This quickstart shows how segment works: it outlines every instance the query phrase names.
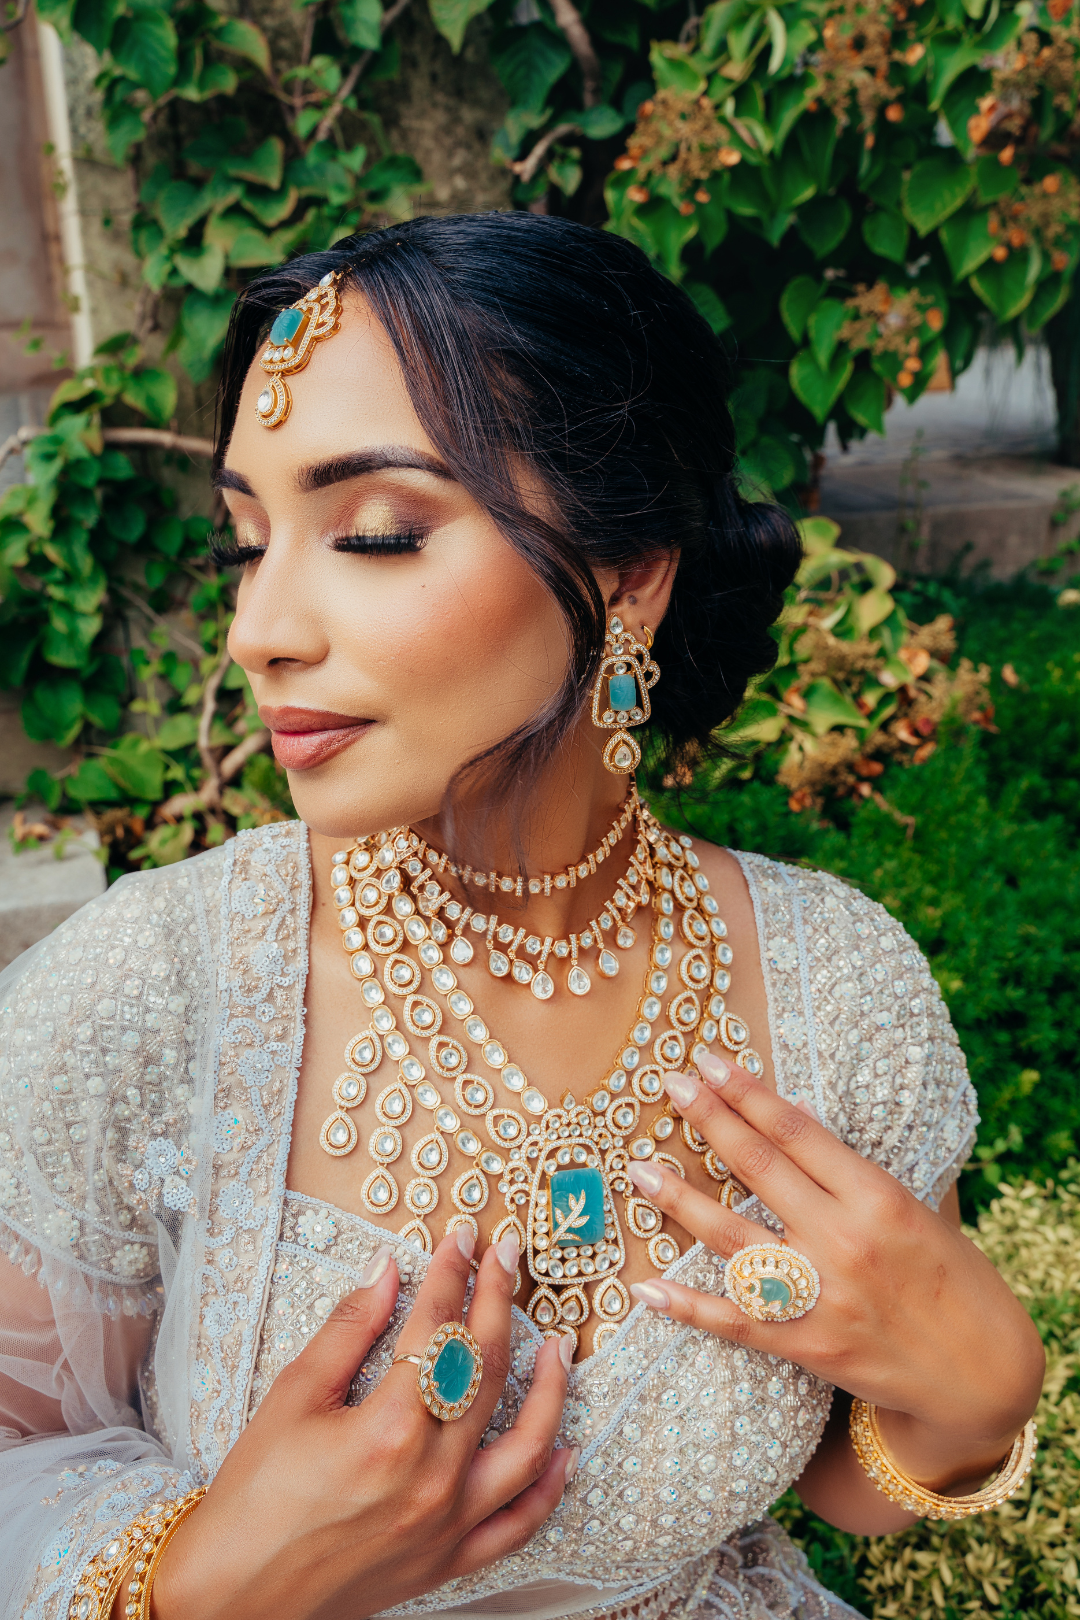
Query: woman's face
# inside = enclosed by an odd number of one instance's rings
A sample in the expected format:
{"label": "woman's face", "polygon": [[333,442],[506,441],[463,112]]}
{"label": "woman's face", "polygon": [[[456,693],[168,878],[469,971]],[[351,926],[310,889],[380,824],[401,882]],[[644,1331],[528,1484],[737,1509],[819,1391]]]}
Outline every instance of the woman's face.
{"label": "woman's face", "polygon": [[250,679],[262,719],[274,732],[274,755],[287,770],[298,813],[313,830],[338,838],[434,816],[457,769],[521,725],[557,692],[567,667],[563,622],[545,589],[481,507],[446,473],[412,406],[391,342],[360,299],[348,300],[338,333],[318,345],[306,370],[287,379],[294,403],[286,423],[270,431],[257,422],[254,403],[266,379],[256,362],[246,380],[221,479],[239,547],[253,550],[242,579],[228,647]]}

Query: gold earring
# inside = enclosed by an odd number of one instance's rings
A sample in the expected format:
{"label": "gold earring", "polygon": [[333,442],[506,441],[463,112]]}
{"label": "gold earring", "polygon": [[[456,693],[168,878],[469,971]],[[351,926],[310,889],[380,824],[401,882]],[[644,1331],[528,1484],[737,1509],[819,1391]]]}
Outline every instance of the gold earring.
{"label": "gold earring", "polygon": [[644,641],[638,642],[618,617],[612,615],[605,638],[605,647],[593,689],[592,720],[598,728],[615,732],[604,749],[603,764],[613,774],[624,775],[634,773],[641,761],[641,749],[626,727],[644,724],[651,715],[649,692],[659,679],[661,670],[649,654],[654,639],[647,625],[640,631]]}

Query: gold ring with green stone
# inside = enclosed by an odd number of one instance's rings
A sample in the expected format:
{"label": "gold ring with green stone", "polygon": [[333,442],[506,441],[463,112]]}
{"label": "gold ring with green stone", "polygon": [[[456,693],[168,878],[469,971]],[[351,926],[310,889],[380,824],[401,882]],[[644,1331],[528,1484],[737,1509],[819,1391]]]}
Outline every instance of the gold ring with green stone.
{"label": "gold ring with green stone", "polygon": [[424,1403],[433,1416],[444,1422],[459,1419],[472,1405],[480,1385],[483,1369],[482,1350],[474,1336],[459,1322],[446,1322],[439,1327],[422,1354],[409,1353],[394,1357],[392,1364],[405,1361],[417,1364],[417,1388]]}
{"label": "gold ring with green stone", "polygon": [[727,1294],[745,1315],[759,1322],[783,1322],[795,1320],[805,1315],[814,1307],[820,1295],[820,1277],[815,1267],[806,1257],[781,1242],[749,1244],[726,1261],[724,1287]]}

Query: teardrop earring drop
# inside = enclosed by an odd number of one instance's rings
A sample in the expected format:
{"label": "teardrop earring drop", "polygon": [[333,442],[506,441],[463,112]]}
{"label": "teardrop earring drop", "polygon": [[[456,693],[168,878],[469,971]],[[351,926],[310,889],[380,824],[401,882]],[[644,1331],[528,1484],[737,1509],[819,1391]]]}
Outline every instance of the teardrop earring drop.
{"label": "teardrop earring drop", "polygon": [[592,719],[597,728],[614,731],[603,753],[603,766],[613,774],[626,775],[635,772],[642,758],[640,746],[627,728],[644,724],[652,714],[649,693],[660,677],[659,667],[651,657],[652,631],[645,625],[642,630],[643,641],[639,643],[617,615],[611,615],[605,639],[605,647],[593,688]]}

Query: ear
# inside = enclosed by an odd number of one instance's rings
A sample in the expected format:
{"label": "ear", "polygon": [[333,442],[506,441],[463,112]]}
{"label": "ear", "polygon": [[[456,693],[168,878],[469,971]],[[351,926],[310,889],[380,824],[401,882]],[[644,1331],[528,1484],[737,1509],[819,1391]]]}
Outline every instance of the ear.
{"label": "ear", "polygon": [[621,570],[608,601],[608,613],[617,612],[635,633],[646,624],[654,634],[667,612],[680,554],[675,550],[636,562]]}

